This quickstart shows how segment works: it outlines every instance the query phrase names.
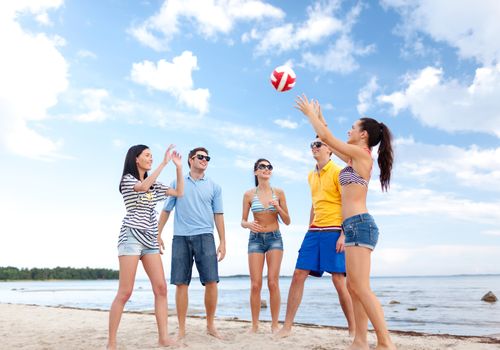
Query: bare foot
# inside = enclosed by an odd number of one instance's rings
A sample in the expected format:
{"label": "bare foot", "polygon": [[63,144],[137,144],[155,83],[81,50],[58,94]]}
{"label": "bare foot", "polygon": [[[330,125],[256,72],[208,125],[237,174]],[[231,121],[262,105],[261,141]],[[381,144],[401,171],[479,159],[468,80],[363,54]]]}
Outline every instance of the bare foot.
{"label": "bare foot", "polygon": [[258,327],[256,327],[252,326],[251,328],[247,330],[247,334],[257,334],[258,332]]}
{"label": "bare foot", "polygon": [[106,346],[106,349],[109,350],[116,350],[117,348],[117,347],[116,343],[111,343],[113,344],[108,343]]}
{"label": "bare foot", "polygon": [[207,333],[211,336],[215,337],[215,338],[223,340],[224,338],[222,336],[214,326],[208,327],[207,325]]}
{"label": "bare foot", "polygon": [[271,331],[273,335],[277,333],[278,332],[280,328],[279,325],[275,325],[273,326],[272,324],[271,329]]}
{"label": "bare foot", "polygon": [[158,344],[160,347],[177,346],[178,344],[178,342],[174,339],[170,338],[166,338],[166,339],[159,340]]}
{"label": "bare foot", "polygon": [[280,330],[275,333],[274,332],[274,337],[277,338],[285,338],[291,335],[291,327],[290,329],[283,327]]}
{"label": "bare foot", "polygon": [[369,347],[367,343],[354,342],[345,350],[369,350]]}
{"label": "bare foot", "polygon": [[182,341],[185,337],[185,330],[180,330],[179,328],[178,333],[175,339],[177,342]]}
{"label": "bare foot", "polygon": [[376,350],[397,350],[397,349],[394,344],[390,343],[392,344],[381,346],[382,345],[377,345]]}

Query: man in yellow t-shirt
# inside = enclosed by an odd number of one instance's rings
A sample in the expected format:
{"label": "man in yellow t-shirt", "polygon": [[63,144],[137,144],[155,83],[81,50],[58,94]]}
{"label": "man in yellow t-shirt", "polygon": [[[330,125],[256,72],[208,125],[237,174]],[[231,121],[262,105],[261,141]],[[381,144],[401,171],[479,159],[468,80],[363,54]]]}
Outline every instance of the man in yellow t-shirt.
{"label": "man in yellow t-shirt", "polygon": [[315,169],[309,173],[308,179],[312,197],[312,204],[308,231],[305,236],[301,246],[288,296],[287,309],[284,324],[277,337],[285,337],[290,334],[294,318],[301,302],[305,281],[309,275],[321,277],[324,272],[332,274],[332,281],[338,293],[339,301],[348,323],[349,333],[353,335],[355,327],[352,301],[346,286],[344,244],[345,238],[342,231],[341,194],[341,187],[339,181],[340,167],[330,160],[331,150],[317,137],[311,144],[312,154],[317,163]]}

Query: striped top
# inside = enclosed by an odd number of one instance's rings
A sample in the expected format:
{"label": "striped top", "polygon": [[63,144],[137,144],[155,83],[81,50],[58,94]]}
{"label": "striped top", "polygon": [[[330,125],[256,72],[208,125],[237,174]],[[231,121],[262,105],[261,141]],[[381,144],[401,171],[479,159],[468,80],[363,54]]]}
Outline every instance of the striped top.
{"label": "striped top", "polygon": [[[251,209],[253,213],[263,212],[266,211],[275,212],[277,211],[274,205],[270,205],[269,207],[264,207],[264,206],[258,197],[257,191],[256,187],[254,196],[251,203]],[[277,200],[277,198],[274,192],[271,187],[272,194],[272,198],[273,200]]]}
{"label": "striped top", "polygon": [[362,185],[366,187],[368,187],[368,181],[361,177],[352,167],[353,166],[348,165],[340,171],[339,176],[339,181],[342,186],[345,186],[353,183]]}
{"label": "striped top", "polygon": [[126,234],[127,228],[130,228],[133,235],[136,239],[147,247],[153,249],[158,247],[157,237],[158,233],[157,213],[155,209],[157,203],[167,198],[166,192],[169,187],[159,182],[154,183],[147,192],[138,192],[134,190],[134,185],[141,181],[130,174],[126,174],[122,179],[121,186],[121,190],[126,210],[126,214],[123,220],[118,241],[118,245],[122,243],[126,242],[127,238]]}

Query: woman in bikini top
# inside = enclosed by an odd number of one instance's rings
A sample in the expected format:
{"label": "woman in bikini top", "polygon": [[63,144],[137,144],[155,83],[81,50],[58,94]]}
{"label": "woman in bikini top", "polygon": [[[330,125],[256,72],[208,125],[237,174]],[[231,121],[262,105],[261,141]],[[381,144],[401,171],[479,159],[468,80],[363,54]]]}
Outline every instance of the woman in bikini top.
{"label": "woman in bikini top", "polygon": [[348,142],[343,142],[330,132],[322,115],[319,103],[302,95],[297,98],[295,107],[306,115],[320,139],[329,146],[336,155],[348,164],[342,171],[339,178],[342,188],[342,203],[343,225],[345,236],[345,249],[347,277],[347,285],[353,301],[356,328],[352,348],[368,348],[367,331],[367,321],[370,320],[375,330],[377,338],[377,348],[396,349],[390,338],[380,303],[375,295],[371,290],[369,281],[371,253],[378,241],[378,229],[366,206],[366,199],[373,161],[370,150],[379,143],[377,160],[380,170],[380,182],[383,191],[387,191],[389,186],[393,161],[393,154],[391,142],[391,134],[386,125],[371,118],[362,118],[356,121],[348,133]]}
{"label": "woman in bikini top", "polygon": [[[271,187],[270,183],[273,167],[267,159],[259,159],[254,163],[255,188],[250,189],[244,193],[241,226],[250,230],[248,245],[248,259],[251,284],[250,303],[252,318],[252,325],[250,332],[254,333],[258,332],[262,284],[264,264],[267,260],[267,271],[268,287],[270,295],[271,323],[271,331],[277,331],[279,327],[278,323],[281,300],[279,286],[279,280],[280,268],[283,255],[283,242],[279,228],[279,218],[284,224],[289,225],[290,221],[284,193],[281,189]],[[253,221],[248,220],[250,210],[252,211]]]}

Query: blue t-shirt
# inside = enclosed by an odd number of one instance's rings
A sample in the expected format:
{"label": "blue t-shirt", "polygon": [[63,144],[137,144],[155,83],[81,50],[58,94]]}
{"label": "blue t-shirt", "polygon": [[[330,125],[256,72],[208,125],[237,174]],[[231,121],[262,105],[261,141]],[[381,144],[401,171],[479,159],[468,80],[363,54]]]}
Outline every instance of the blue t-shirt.
{"label": "blue t-shirt", "polygon": [[[205,176],[199,180],[192,179],[189,175],[185,175],[184,195],[178,198],[171,196],[165,203],[163,210],[170,212],[175,208],[174,219],[174,235],[183,236],[190,236],[209,233],[213,234],[214,228],[214,214],[223,214],[222,194],[221,187]],[[171,187],[176,189],[176,181],[172,181]]]}

